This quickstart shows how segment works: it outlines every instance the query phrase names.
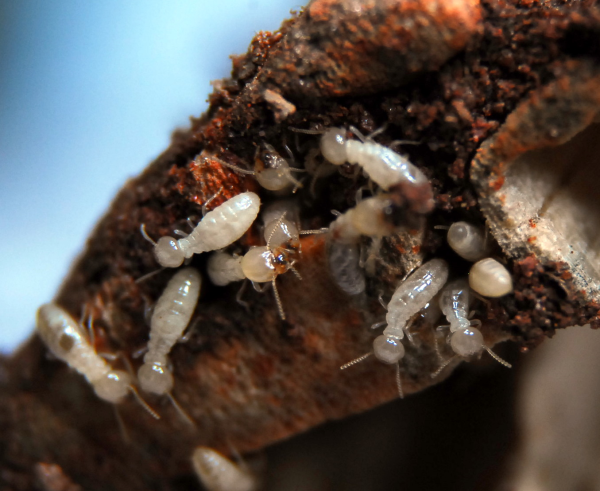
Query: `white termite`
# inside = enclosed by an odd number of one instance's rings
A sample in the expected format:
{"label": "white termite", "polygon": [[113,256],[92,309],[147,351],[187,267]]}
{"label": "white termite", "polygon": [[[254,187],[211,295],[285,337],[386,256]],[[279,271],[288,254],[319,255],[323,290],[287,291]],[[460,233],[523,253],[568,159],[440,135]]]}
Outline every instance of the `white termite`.
{"label": "white termite", "polygon": [[195,268],[184,268],[176,273],[171,279],[156,303],[151,320],[150,335],[147,352],[144,356],[144,364],[138,369],[138,377],[142,390],[160,395],[168,395],[179,412],[189,421],[189,417],[184,413],[171,394],[174,383],[173,376],[169,367],[168,353],[180,338],[189,323],[198,301],[201,284],[201,276]]}
{"label": "white termite", "polygon": [[200,446],[195,448],[191,458],[194,471],[205,488],[209,491],[255,491],[258,487],[259,482],[256,476],[243,466],[235,463],[212,448]]}
{"label": "white termite", "polygon": [[290,166],[287,160],[280,155],[271,144],[263,143],[266,152],[261,152],[257,149],[254,161],[254,170],[248,170],[227,162],[226,161],[211,154],[201,153],[199,157],[202,160],[213,160],[231,169],[240,174],[253,175],[261,187],[271,191],[282,191],[294,185],[294,191],[303,186],[297,179],[293,177],[292,172],[305,172],[305,169],[298,169]]}
{"label": "white termite", "polygon": [[504,265],[492,258],[485,258],[475,263],[471,268],[469,274],[469,284],[472,290],[481,295],[487,297],[496,298],[501,297],[513,291],[513,284],[511,275]]}
{"label": "white termite", "polygon": [[404,337],[411,318],[425,307],[446,283],[448,275],[448,265],[443,259],[433,259],[424,264],[416,270],[403,282],[397,288],[387,306],[386,327],[382,334],[373,341],[373,351],[358,358],[342,366],[341,369],[345,369],[365,359],[372,354],[379,360],[387,364],[397,364],[397,381],[400,394],[402,396],[399,371],[399,361],[404,357],[405,349],[401,341]]}
{"label": "white termite", "polygon": [[349,128],[360,140],[346,139],[346,129],[333,127],[325,131],[320,140],[320,146],[323,156],[334,165],[341,165],[347,162],[360,165],[371,179],[384,190],[402,182],[418,185],[428,184],[428,180],[421,170],[411,163],[408,159],[389,148],[375,142],[369,137],[365,138],[355,127]]}
{"label": "white termite", "polygon": [[267,244],[263,246],[252,247],[244,256],[234,256],[221,251],[211,255],[208,262],[208,274],[214,284],[224,286],[230,282],[248,279],[258,289],[256,284],[265,283],[271,283],[274,293],[280,317],[285,320],[285,315],[276,284],[276,277],[291,270],[301,280],[300,273],[293,267],[301,254],[299,236],[305,234],[320,233],[326,230],[310,230],[300,231],[295,220],[287,220],[286,211],[279,218],[271,220],[266,224],[264,233]]}
{"label": "white termite", "polygon": [[447,240],[450,246],[458,255],[467,260],[473,262],[477,261],[485,257],[488,253],[488,247],[486,241],[485,234],[483,229],[467,222],[462,221],[451,224],[447,234]]}
{"label": "white termite", "polygon": [[[485,350],[497,361],[506,367],[511,368],[510,364],[501,358],[485,345],[482,333],[476,326],[480,326],[481,322],[477,320],[470,320],[468,315],[470,300],[470,289],[467,279],[459,279],[448,284],[442,291],[439,302],[440,307],[448,322],[450,330],[449,341],[450,346],[457,356],[466,358],[479,353]],[[450,358],[444,362],[432,376],[437,376],[454,358]]]}
{"label": "white termite", "polygon": [[375,238],[388,236],[398,231],[403,221],[403,210],[395,205],[391,197],[387,194],[381,194],[361,201],[354,207],[339,215],[329,226],[330,237],[335,241],[348,244],[357,243],[362,235]]}
{"label": "white termite", "polygon": [[139,403],[155,418],[160,418],[140,397],[132,384],[132,377],[125,371],[113,369],[102,356],[97,353],[90,342],[82,325],[76,321],[61,307],[52,303],[42,305],[38,310],[36,326],[39,335],[47,347],[54,356],[67,364],[86,378],[93,388],[97,396],[106,401],[116,405],[121,402],[130,391],[135,395]]}
{"label": "white termite", "polygon": [[250,228],[258,214],[260,206],[260,198],[254,192],[244,192],[226,201],[205,215],[200,222],[188,236],[178,239],[168,236],[161,237],[156,243],[146,234],[143,224],[141,229],[143,236],[155,246],[154,251],[157,262],[164,267],[178,267],[183,263],[184,259],[192,257],[192,255],[224,248],[236,241]]}
{"label": "white termite", "polygon": [[361,201],[354,207],[339,215],[329,226],[328,261],[331,274],[335,282],[342,290],[351,295],[356,295],[362,293],[366,286],[364,275],[361,268],[360,239],[362,235],[377,239],[391,235],[399,230],[404,220],[403,210],[395,205],[390,196],[386,194],[381,194]]}

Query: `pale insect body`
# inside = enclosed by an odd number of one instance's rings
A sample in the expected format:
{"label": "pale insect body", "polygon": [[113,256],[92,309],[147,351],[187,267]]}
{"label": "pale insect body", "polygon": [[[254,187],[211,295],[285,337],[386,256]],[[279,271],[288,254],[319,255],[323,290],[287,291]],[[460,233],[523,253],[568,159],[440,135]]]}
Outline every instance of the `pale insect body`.
{"label": "pale insect body", "polygon": [[386,193],[362,200],[354,207],[339,215],[329,226],[329,237],[328,254],[329,268],[333,278],[341,289],[350,295],[356,295],[362,293],[366,286],[365,278],[360,265],[360,236],[368,236],[376,239],[391,235],[397,231],[403,222],[403,214],[401,209],[395,206],[391,198]]}
{"label": "pale insect body", "polygon": [[401,397],[403,396],[400,377],[399,363],[405,354],[405,349],[402,343],[410,319],[427,305],[445,284],[448,276],[448,265],[443,259],[433,259],[420,267],[415,271],[403,282],[399,286],[394,293],[387,307],[386,321],[387,325],[382,334],[373,340],[373,351],[354,360],[342,366],[341,369],[345,369],[365,359],[372,354],[380,361],[387,364],[396,364],[397,368],[396,377],[399,392]]}
{"label": "pale insect body", "polygon": [[428,180],[421,170],[414,165],[405,157],[384,146],[363,138],[355,128],[350,129],[365,142],[346,138],[346,131],[342,128],[330,128],[321,136],[320,147],[325,158],[334,165],[341,165],[347,163],[360,165],[371,179],[383,189],[386,190],[402,181],[415,185],[427,184]]}
{"label": "pale insect body", "polygon": [[248,170],[229,163],[215,156],[202,153],[199,158],[213,160],[241,174],[253,175],[261,187],[270,191],[281,191],[287,189],[293,185],[295,189],[302,187],[302,183],[293,177],[292,172],[304,172],[304,169],[297,169],[290,166],[286,159],[279,154],[271,144],[264,143],[266,152],[261,154],[258,149],[255,158],[255,163],[254,170]]}
{"label": "pale insect body", "polygon": [[98,355],[88,340],[85,332],[81,325],[76,321],[63,309],[57,305],[50,303],[41,306],[37,313],[37,329],[38,333],[52,354],[85,377],[100,398],[112,403],[119,403],[127,395],[132,383],[131,378],[128,373],[120,370],[113,370],[104,358]]}
{"label": "pale insect body", "polygon": [[471,268],[469,274],[469,284],[471,289],[483,296],[487,297],[496,298],[501,297],[513,291],[513,284],[511,275],[504,265],[492,258],[485,258],[475,263]]}
{"label": "pale insect body", "polygon": [[80,323],[74,320],[66,311],[56,304],[51,303],[42,305],[38,310],[37,315],[36,329],[42,340],[54,356],[66,363],[87,379],[98,397],[113,404],[121,403],[129,391],[133,393],[138,401],[155,419],[159,419],[158,415],[140,398],[132,384],[132,378],[128,373],[121,370],[115,370],[97,353],[87,338],[85,332]]}
{"label": "pale insect body", "polygon": [[487,256],[488,250],[483,229],[467,222],[462,221],[453,223],[450,227],[447,234],[447,239],[450,246],[458,255],[467,260],[473,262],[477,261]]}
{"label": "pale insect body", "polygon": [[[482,325],[480,321],[469,319],[468,314],[470,299],[470,289],[467,279],[459,279],[448,284],[443,290],[440,296],[439,304],[441,309],[450,325],[450,333],[449,342],[451,347],[455,354],[461,357],[469,357],[473,355],[478,354],[485,350],[498,362],[510,368],[510,364],[502,359],[494,353],[485,345],[483,336],[480,330],[476,326]],[[443,363],[434,376],[438,374],[443,368],[449,364],[452,359]]]}
{"label": "pale insect body", "polygon": [[209,491],[255,491],[258,487],[258,478],[247,469],[233,462],[215,450],[208,447],[196,447],[192,455],[192,465],[197,476],[205,488]]}
{"label": "pale insect body", "polygon": [[[178,267],[183,263],[184,259],[192,257],[192,255],[224,248],[236,241],[248,230],[258,215],[260,204],[260,198],[254,192],[244,192],[228,200],[205,215],[200,222],[188,236],[180,239],[175,239],[169,236],[161,237],[155,244],[155,256],[160,265],[164,267]],[[142,227],[142,232],[147,239],[153,242],[145,233]]]}
{"label": "pale insect body", "polygon": [[168,366],[168,354],[176,342],[180,339],[192,316],[197,304],[201,285],[201,276],[195,268],[184,268],[176,273],[168,283],[163,293],[157,301],[151,320],[150,339],[148,345],[148,350],[144,357],[144,364],[138,369],[138,379],[143,390],[161,395],[170,393],[174,383],[172,374]]}
{"label": "pale insect body", "polygon": [[213,254],[208,263],[208,272],[211,279],[214,283],[221,286],[233,281],[248,279],[254,284],[271,282],[279,312],[281,318],[285,320],[285,315],[275,282],[277,276],[291,270],[300,277],[294,266],[300,252],[300,245],[299,236],[303,234],[323,232],[319,230],[300,231],[295,221],[286,219],[286,211],[279,218],[271,220],[265,226],[265,238],[267,242],[266,246],[253,247],[243,256],[233,256],[223,252]]}

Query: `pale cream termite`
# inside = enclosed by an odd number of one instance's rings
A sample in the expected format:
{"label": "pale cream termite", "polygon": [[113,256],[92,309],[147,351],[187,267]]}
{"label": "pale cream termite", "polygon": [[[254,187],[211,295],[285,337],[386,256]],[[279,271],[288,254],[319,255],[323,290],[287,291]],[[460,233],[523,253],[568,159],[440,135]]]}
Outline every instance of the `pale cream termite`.
{"label": "pale cream termite", "polygon": [[246,468],[233,462],[212,448],[200,446],[195,448],[191,458],[194,471],[204,487],[209,491],[254,491],[258,488],[259,482],[256,476]]}
{"label": "pale cream termite", "polygon": [[125,371],[113,369],[102,356],[97,353],[87,337],[84,329],[79,322],[75,321],[66,311],[56,304],[51,303],[40,306],[37,313],[37,332],[47,347],[54,356],[67,364],[86,378],[93,388],[98,397],[113,404],[121,403],[129,392],[133,392],[140,404],[154,417],[158,419],[158,415],[139,397],[133,385],[131,376]]}
{"label": "pale cream termite", "polygon": [[291,270],[300,279],[300,275],[293,266],[301,253],[299,236],[303,234],[321,233],[327,230],[310,230],[300,231],[294,220],[287,220],[285,211],[276,219],[272,219],[266,224],[264,233],[267,244],[263,246],[252,247],[244,256],[233,256],[222,251],[212,254],[208,262],[208,274],[214,284],[222,286],[234,281],[249,280],[255,285],[262,283],[271,283],[281,319],[286,318],[277,288],[276,277]]}
{"label": "pale cream termite", "polygon": [[430,184],[424,173],[404,156],[385,146],[375,142],[369,137],[365,138],[356,128],[350,126],[350,130],[360,139],[356,140],[346,138],[346,130],[334,127],[327,130],[322,136],[320,142],[320,148],[325,158],[334,165],[341,165],[347,162],[351,164],[358,164],[374,182],[384,190],[403,182],[416,186]]}
{"label": "pale cream termite", "polygon": [[[480,326],[481,322],[477,320],[470,320],[468,314],[470,299],[470,289],[467,279],[459,279],[448,284],[442,291],[439,302],[440,307],[446,318],[449,323],[450,332],[449,343],[456,355],[466,358],[479,353],[485,350],[497,361],[506,367],[511,368],[510,364],[501,358],[485,345],[482,333],[476,326]],[[446,366],[452,361],[452,357],[450,360],[446,360],[432,376],[437,376],[445,366]]]}
{"label": "pale cream termite", "polygon": [[460,256],[468,261],[475,262],[483,258],[488,254],[489,250],[486,240],[484,230],[468,222],[461,221],[453,223],[449,228],[447,235],[447,240],[451,248]]}
{"label": "pale cream termite", "polygon": [[469,284],[472,290],[485,297],[497,298],[505,295],[513,291],[513,284],[511,275],[504,265],[492,258],[485,258],[475,263],[471,268],[469,274]]}
{"label": "pale cream termite", "polygon": [[253,175],[259,184],[265,189],[271,191],[282,191],[294,185],[294,191],[303,186],[297,179],[293,177],[292,172],[305,172],[305,169],[298,169],[290,166],[287,160],[280,155],[271,144],[263,143],[266,151],[261,153],[258,148],[255,157],[254,170],[248,170],[227,162],[226,161],[211,154],[201,153],[198,159],[205,160],[213,160],[231,169],[240,174]]}
{"label": "pale cream termite", "polygon": [[404,357],[405,351],[402,341],[411,318],[425,307],[446,283],[448,275],[448,264],[443,260],[438,258],[429,261],[417,269],[403,282],[396,289],[387,307],[386,321],[387,325],[382,334],[373,341],[373,351],[362,356],[342,366],[341,369],[345,369],[365,359],[372,354],[379,360],[387,364],[397,364],[397,379],[399,391],[402,397],[399,370],[399,361]]}
{"label": "pale cream termite", "polygon": [[156,243],[146,234],[143,224],[141,230],[145,238],[155,245],[154,251],[157,262],[164,267],[178,267],[183,263],[184,259],[192,257],[192,255],[224,248],[236,241],[248,230],[258,215],[260,204],[260,198],[254,192],[245,192],[231,198],[205,215],[200,222],[188,236],[178,239],[168,236],[161,237]]}
{"label": "pale cream termite", "polygon": [[170,280],[156,303],[151,319],[150,336],[147,352],[144,356],[144,364],[138,369],[138,377],[142,390],[160,395],[168,395],[176,407],[185,418],[189,419],[176,402],[171,393],[174,383],[173,375],[168,365],[168,355],[171,349],[180,338],[188,325],[198,302],[201,285],[201,277],[196,269],[188,267],[177,272]]}

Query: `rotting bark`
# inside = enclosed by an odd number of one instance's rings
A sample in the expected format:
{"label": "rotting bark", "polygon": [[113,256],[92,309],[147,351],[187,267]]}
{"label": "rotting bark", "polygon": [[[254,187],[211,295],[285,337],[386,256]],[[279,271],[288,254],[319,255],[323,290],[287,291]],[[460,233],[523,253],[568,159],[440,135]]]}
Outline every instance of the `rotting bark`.
{"label": "rotting bark", "polygon": [[[149,330],[144,311],[158,298],[172,272],[164,271],[138,285],[134,280],[157,267],[150,247],[138,231],[143,222],[153,238],[169,234],[190,216],[198,217],[203,203],[224,187],[211,208],[245,189],[258,191],[265,203],[274,200],[250,178],[243,178],[214,162],[202,166],[193,158],[205,148],[239,166],[249,166],[264,141],[282,151],[285,143],[291,144],[297,161],[302,161],[319,137],[296,134],[288,129],[354,125],[366,134],[386,124],[390,125],[377,141],[386,145],[399,138],[420,143],[401,148],[432,179],[437,207],[428,217],[421,244],[414,244],[415,232],[384,241],[364,298],[351,299],[337,289],[327,272],[324,236],[302,239],[301,282],[289,274],[277,279],[288,321],[279,320],[271,293],[246,292],[250,313],[235,301],[238,285],[218,289],[205,281],[190,340],[172,351],[176,397],[199,425],[193,431],[180,420],[166,398],[146,398],[163,416],[157,423],[131,400],[118,407],[133,443],[124,445],[110,405],[99,400],[80,376],[61,363],[46,358],[46,351],[37,337],[4,364],[6,375],[0,379],[3,402],[0,414],[2,483],[7,490],[55,489],[33,471],[59,465],[66,483],[86,489],[178,489],[179,478],[190,473],[189,457],[195,445],[208,445],[228,454],[232,447],[246,454],[325,422],[361,412],[397,397],[393,369],[370,359],[340,375],[339,366],[369,350],[373,335],[366,327],[384,317],[377,296],[388,298],[408,266],[431,256],[449,259],[453,277],[467,273],[469,265],[449,251],[442,232],[433,228],[462,218],[481,224],[492,217],[483,213],[468,173],[476,151],[526,98],[558,80],[577,81],[581,70],[568,70],[577,55],[591,72],[598,69],[597,52],[578,48],[590,33],[599,32],[600,16],[589,3],[572,1],[488,2],[369,1],[315,0],[301,13],[284,23],[280,32],[257,34],[247,54],[235,58],[232,76],[216,86],[208,112],[186,130],[175,133],[170,147],[138,178],[127,183],[93,233],[84,252],[65,281],[55,301],[78,318],[85,304],[95,319],[98,351],[132,353],[146,344]],[[502,240],[493,253],[507,262],[514,275],[515,294],[474,306],[489,345],[509,337],[525,346],[534,345],[558,327],[589,322],[598,326],[598,298],[574,286],[567,264],[507,248]],[[316,181],[314,196],[308,186],[299,191],[303,229],[329,225],[332,209],[343,211],[354,205],[356,190],[367,181],[337,174]],[[438,366],[432,326],[415,324],[415,345],[409,345],[402,369],[405,394],[416,392],[442,380],[429,377]],[[260,243],[259,230],[252,230],[234,246],[239,252]],[[527,126],[531,132],[548,133],[548,122],[538,117]],[[207,255],[195,256],[191,264],[204,271]]]}

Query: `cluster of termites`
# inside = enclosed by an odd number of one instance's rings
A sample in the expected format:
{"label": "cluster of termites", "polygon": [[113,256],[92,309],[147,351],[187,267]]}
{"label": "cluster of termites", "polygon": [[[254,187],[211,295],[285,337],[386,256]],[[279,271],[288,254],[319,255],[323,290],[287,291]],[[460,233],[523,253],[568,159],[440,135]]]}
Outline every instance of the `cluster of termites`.
{"label": "cluster of termites", "polygon": [[[193,425],[193,420],[174,398],[175,377],[169,359],[170,350],[184,335],[197,309],[202,281],[201,273],[189,264],[194,254],[210,253],[206,265],[207,275],[213,285],[220,287],[236,282],[249,282],[260,292],[264,284],[271,286],[280,319],[286,319],[285,308],[277,289],[276,277],[290,271],[301,281],[297,265],[302,259],[301,234],[326,233],[326,252],[330,276],[341,290],[356,299],[364,294],[369,284],[365,264],[365,244],[371,242],[371,251],[378,250],[384,239],[407,229],[409,223],[422,219],[434,209],[432,186],[423,171],[394,149],[375,142],[377,132],[365,138],[354,126],[347,131],[342,128],[330,128],[324,131],[290,129],[296,133],[319,134],[319,151],[330,167],[351,166],[365,174],[370,197],[357,197],[357,204],[334,218],[327,227],[317,230],[302,230],[296,191],[305,185],[299,176],[308,169],[297,168],[290,149],[286,160],[271,144],[262,141],[255,152],[253,169],[246,168],[226,154],[204,150],[195,160],[199,166],[211,161],[235,173],[252,176],[263,189],[278,197],[261,210],[261,200],[256,193],[247,191],[234,196],[208,212],[195,224],[188,218],[192,229],[189,234],[175,230],[180,237],[164,236],[155,241],[140,223],[142,236],[152,244],[155,258],[161,269],[185,267],[176,271],[157,300],[149,324],[149,340],[136,376],[133,371],[115,370],[94,347],[92,320],[88,320],[89,331],[56,304],[43,305],[38,312],[38,333],[53,354],[85,377],[100,399],[118,405],[130,391],[151,415],[159,417],[139,395],[136,387],[147,393],[168,397],[185,421]],[[437,303],[449,323],[448,343],[455,357],[468,358],[485,350],[501,363],[508,365],[487,347],[477,321],[469,315],[471,292],[487,297],[499,297],[512,291],[512,278],[502,264],[491,258],[484,229],[459,221],[448,228],[447,242],[456,253],[473,264],[468,278],[459,278],[447,283],[451,269],[447,261],[439,258],[430,259],[399,283],[386,306],[385,321],[373,326],[386,325],[383,333],[375,338],[370,352],[342,366],[348,368],[372,355],[383,363],[395,365],[398,390],[402,396],[400,363],[405,356],[404,337],[412,341],[411,323],[423,309]],[[251,491],[257,487],[256,476],[208,447],[197,447],[192,456],[193,467],[207,489],[214,491],[226,490]],[[248,247],[238,243],[251,227],[259,228],[260,241]],[[453,357],[442,361],[435,375],[452,361]],[[320,171],[308,171],[313,174],[312,190]],[[306,154],[313,160],[314,148]]]}

